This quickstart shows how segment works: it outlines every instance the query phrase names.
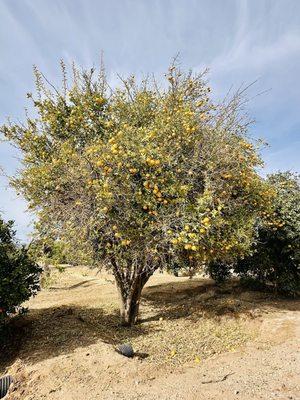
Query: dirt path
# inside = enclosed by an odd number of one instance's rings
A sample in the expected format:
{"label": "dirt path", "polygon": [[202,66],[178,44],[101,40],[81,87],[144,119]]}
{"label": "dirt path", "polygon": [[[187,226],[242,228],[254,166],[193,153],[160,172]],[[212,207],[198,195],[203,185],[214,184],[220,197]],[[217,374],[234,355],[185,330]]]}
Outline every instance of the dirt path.
{"label": "dirt path", "polygon": [[[148,400],[169,399],[205,400],[214,399],[267,399],[300,399],[300,306],[298,301],[275,300],[266,294],[244,292],[236,286],[216,288],[211,281],[200,279],[190,281],[185,278],[176,278],[166,275],[156,275],[145,290],[142,307],[142,323],[132,329],[118,328],[117,299],[114,287],[109,276],[99,276],[83,268],[74,268],[61,275],[54,277],[48,290],[44,290],[34,299],[30,301],[30,312],[23,322],[23,338],[16,353],[6,364],[18,380],[9,399],[39,400],[44,399],[84,400],[144,399]],[[114,346],[123,342],[131,342],[139,355],[132,359],[125,358],[115,352]]]}

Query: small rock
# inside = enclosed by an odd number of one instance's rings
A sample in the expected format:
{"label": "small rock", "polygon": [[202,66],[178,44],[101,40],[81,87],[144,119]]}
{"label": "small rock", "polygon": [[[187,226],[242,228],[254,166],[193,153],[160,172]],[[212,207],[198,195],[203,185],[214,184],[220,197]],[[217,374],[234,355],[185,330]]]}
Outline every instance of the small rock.
{"label": "small rock", "polygon": [[116,351],[122,355],[127,357],[132,358],[134,355],[134,351],[131,345],[132,344],[122,344],[116,348]]}

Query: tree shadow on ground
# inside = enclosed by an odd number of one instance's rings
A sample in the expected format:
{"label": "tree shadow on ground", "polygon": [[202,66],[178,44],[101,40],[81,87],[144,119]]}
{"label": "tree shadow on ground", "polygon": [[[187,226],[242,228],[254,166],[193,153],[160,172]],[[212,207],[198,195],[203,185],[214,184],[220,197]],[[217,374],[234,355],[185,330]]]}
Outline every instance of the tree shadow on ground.
{"label": "tree shadow on ground", "polygon": [[69,290],[75,289],[81,287],[81,286],[88,287],[97,285],[98,280],[96,279],[88,279],[70,286],[64,287],[57,287],[53,286],[49,287],[49,290],[52,291]]}
{"label": "tree shadow on ground", "polygon": [[[162,325],[156,323],[161,317],[165,320],[186,319],[198,322],[202,319],[219,318],[226,316],[233,318],[239,318],[243,316],[253,318],[259,317],[264,313],[282,310],[300,311],[300,302],[296,300],[289,300],[270,293],[251,291],[240,286],[237,281],[232,281],[220,286],[216,285],[212,280],[204,279],[178,281],[151,286],[147,286],[143,291],[141,308],[142,316],[140,323],[131,328],[121,327],[119,323],[119,310],[115,307],[109,307],[103,303],[103,307],[95,308],[73,305],[68,305],[39,309],[31,309],[27,315],[12,320],[10,340],[6,344],[5,348],[0,349],[0,371],[12,363],[18,357],[30,364],[57,356],[71,353],[78,348],[83,348],[100,341],[114,346],[126,342],[143,335],[149,335],[160,330]],[[90,291],[88,285],[84,290]]]}
{"label": "tree shadow on ground", "polygon": [[142,322],[148,322],[156,320],[160,317],[164,319],[172,319],[185,318],[197,320],[200,318],[220,318],[227,315],[234,318],[247,317],[254,318],[263,314],[278,310],[300,311],[300,301],[296,299],[289,299],[285,297],[276,295],[274,293],[251,290],[241,285],[238,280],[232,280],[227,282],[222,285],[216,285],[213,280],[205,279],[194,279],[190,280],[174,282],[146,287],[143,293],[143,298],[149,306],[153,308],[156,312],[150,316],[143,319]]}
{"label": "tree shadow on ground", "polygon": [[20,358],[30,364],[34,363],[57,356],[71,353],[78,348],[83,348],[100,341],[114,346],[131,340],[131,339],[140,335],[147,335],[150,331],[150,327],[139,325],[129,328],[120,326],[120,323],[118,310],[111,310],[107,311],[101,308],[94,308],[80,307],[75,306],[64,306],[30,310],[28,314],[22,317],[19,317],[12,321],[10,328],[10,337],[0,353],[0,372],[7,366],[12,364],[16,358]]}

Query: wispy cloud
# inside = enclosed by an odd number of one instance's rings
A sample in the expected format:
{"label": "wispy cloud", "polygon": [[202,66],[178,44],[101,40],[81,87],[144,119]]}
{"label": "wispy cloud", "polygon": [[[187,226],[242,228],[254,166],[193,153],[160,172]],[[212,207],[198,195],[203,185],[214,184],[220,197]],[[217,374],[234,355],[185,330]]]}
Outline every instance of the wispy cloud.
{"label": "wispy cloud", "polygon": [[[300,0],[188,0],[122,0],[15,0],[0,0],[0,124],[8,115],[22,119],[25,102],[25,93],[33,89],[32,65],[37,64],[52,82],[58,83],[59,59],[63,58],[68,62],[74,61],[87,68],[99,63],[100,53],[104,51],[108,75],[112,83],[116,82],[116,72],[126,75],[132,72],[137,74],[153,72],[159,76],[167,67],[172,57],[179,52],[183,66],[197,70],[207,66],[211,68],[212,85],[216,96],[223,96],[233,84],[249,83],[260,78],[248,96],[270,89],[265,95],[256,97],[249,104],[249,111],[258,122],[252,129],[253,135],[265,138],[272,146],[263,152],[268,171],[279,169],[291,169],[300,170],[299,149],[300,116],[299,112],[300,96],[298,78],[300,67]],[[24,213],[26,206],[7,186],[7,181],[0,180],[0,211],[4,212],[6,218],[16,219],[21,238],[31,230],[27,226],[31,217]],[[11,174],[18,166],[17,156],[0,142],[0,164]]]}

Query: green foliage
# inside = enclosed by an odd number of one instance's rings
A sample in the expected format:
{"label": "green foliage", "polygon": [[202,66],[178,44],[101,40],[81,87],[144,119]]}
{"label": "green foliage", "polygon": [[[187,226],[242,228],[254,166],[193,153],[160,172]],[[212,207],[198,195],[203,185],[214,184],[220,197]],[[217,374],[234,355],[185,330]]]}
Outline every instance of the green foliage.
{"label": "green foliage", "polygon": [[31,295],[35,294],[39,288],[39,275],[41,270],[37,264],[29,257],[27,249],[24,247],[18,246],[14,237],[15,233],[12,229],[13,224],[10,220],[7,224],[0,218],[0,329],[3,328],[8,316],[21,310],[21,305],[24,301],[29,299]]}
{"label": "green foliage", "polygon": [[229,264],[225,262],[223,262],[219,260],[211,261],[211,262],[207,264],[206,271],[210,276],[210,277],[216,281],[216,283],[222,283],[224,282],[230,277],[232,265]]}
{"label": "green foliage", "polygon": [[276,190],[277,195],[274,201],[274,212],[273,217],[263,223],[259,222],[256,242],[252,249],[252,255],[240,260],[235,267],[235,271],[244,278],[249,277],[255,279],[261,283],[269,283],[273,284],[277,291],[287,294],[293,295],[300,291],[300,195],[299,176],[288,173],[279,173],[268,176],[268,181],[273,185]]}
{"label": "green foliage", "polygon": [[41,262],[46,265],[53,265],[57,267],[57,268],[61,268],[61,264],[68,264],[72,260],[71,251],[68,250],[67,245],[63,242],[59,240],[55,240],[47,237],[43,239],[41,238],[37,238],[31,242],[29,252],[33,257]]}

